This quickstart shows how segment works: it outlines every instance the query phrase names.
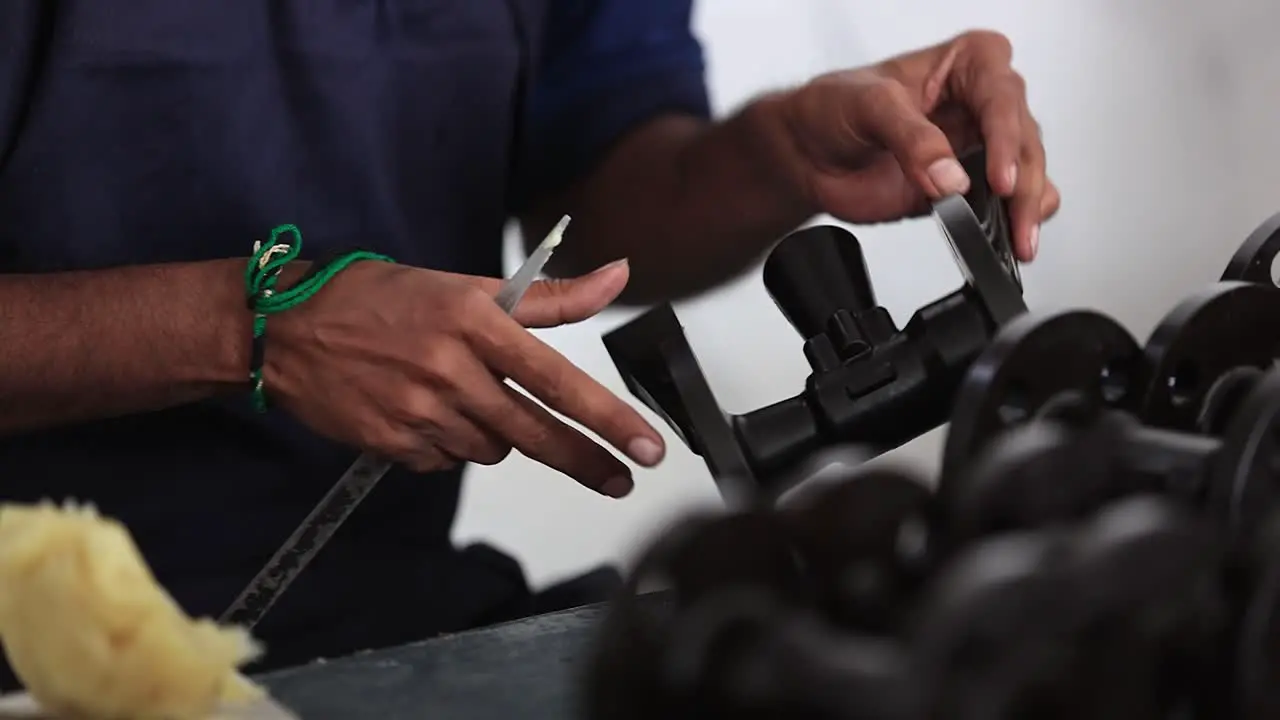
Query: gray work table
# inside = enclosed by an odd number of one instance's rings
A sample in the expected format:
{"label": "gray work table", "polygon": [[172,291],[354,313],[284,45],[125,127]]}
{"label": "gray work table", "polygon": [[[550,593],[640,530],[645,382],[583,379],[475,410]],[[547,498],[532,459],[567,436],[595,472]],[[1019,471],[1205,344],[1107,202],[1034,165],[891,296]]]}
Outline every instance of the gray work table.
{"label": "gray work table", "polygon": [[266,674],[258,678],[278,701],[306,720],[512,720],[571,720],[578,716],[576,705],[580,689],[583,657],[605,613],[605,606],[589,606],[393,648]]}

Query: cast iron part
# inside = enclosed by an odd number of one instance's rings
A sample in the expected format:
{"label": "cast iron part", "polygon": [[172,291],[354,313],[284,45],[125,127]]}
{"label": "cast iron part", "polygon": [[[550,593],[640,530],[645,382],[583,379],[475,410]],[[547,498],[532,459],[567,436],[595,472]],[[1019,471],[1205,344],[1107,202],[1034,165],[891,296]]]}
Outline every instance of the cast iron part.
{"label": "cast iron part", "polygon": [[1184,300],[1162,320],[1148,339],[1144,351],[1149,377],[1136,409],[1144,423],[1158,427],[1213,435],[1222,432],[1222,421],[1257,378],[1280,357],[1280,288],[1267,284],[1231,281],[1217,283]]}
{"label": "cast iron part", "polygon": [[[1072,435],[1072,429],[1062,422],[1034,420],[1014,427],[999,435],[950,482],[947,502],[940,513],[942,532],[938,544],[945,545],[947,552],[955,552],[984,537],[1058,525],[1083,517],[1123,493],[1106,471],[1114,442],[1106,435],[1115,428],[1110,414],[1101,414],[1100,421]],[[1077,454],[1082,447],[1097,451],[1100,444],[1103,451],[1088,455]]]}
{"label": "cast iron part", "polygon": [[1221,437],[1149,427],[1122,410],[1098,409],[1091,419],[1037,420],[1012,429],[995,440],[956,483],[947,510],[951,522],[948,540],[959,544],[989,533],[1071,520],[1101,503],[1129,495],[1158,493],[1210,517],[1228,547],[1247,547],[1267,518],[1280,504],[1280,372],[1274,369],[1261,378],[1233,412]]}
{"label": "cast iron part", "polygon": [[[891,644],[869,640],[819,642],[822,636],[853,635],[887,637],[901,630],[901,616],[925,579],[930,493],[923,479],[886,468],[846,467],[835,475],[803,486],[784,507],[692,515],[668,529],[643,553],[623,592],[611,606],[589,663],[586,698],[588,717],[600,720],[637,720],[655,717],[829,717],[840,720],[858,708],[856,717],[928,720],[909,713],[915,693],[902,693]],[[790,667],[805,667],[807,677],[770,675],[776,683],[767,697],[750,695],[749,688],[725,680],[731,669],[783,660]],[[761,638],[772,638],[759,648],[783,654],[752,656],[744,647],[743,622],[756,623]],[[667,600],[655,609],[637,601],[639,587],[656,583],[668,587]],[[820,665],[833,655],[865,663],[863,672]],[[762,607],[772,608],[754,621],[738,615]],[[818,696],[843,684],[849,690],[824,699]],[[842,452],[822,456],[839,460],[861,459]],[[740,640],[724,646],[730,629]],[[814,635],[815,622],[828,629]],[[793,622],[799,616],[811,617],[812,622]]]}
{"label": "cast iron part", "polygon": [[971,545],[949,562],[927,593],[912,642],[935,718],[942,718],[1163,718],[1195,692],[1182,683],[1179,671],[1186,667],[1181,647],[1200,647],[1205,608],[1200,592],[1218,569],[1211,536],[1181,509],[1157,497],[1133,497],[1095,510],[1088,519],[1056,528],[1000,535]]}
{"label": "cast iron part", "polygon": [[950,508],[955,484],[978,453],[1002,431],[1045,413],[1061,414],[1084,411],[1092,407],[1128,407],[1133,400],[1132,388],[1141,384],[1142,364],[1141,350],[1133,336],[1115,320],[1093,311],[1076,310],[1047,314],[1025,314],[1005,326],[971,366],[956,395],[944,451],[938,489],[942,508]]}
{"label": "cast iron part", "polygon": [[[788,518],[768,509],[688,518],[667,532],[642,556],[623,593],[612,603],[586,670],[585,715],[594,720],[647,720],[654,717],[678,718],[729,717],[756,720],[842,720],[851,716],[886,720],[925,720],[912,712],[916,694],[907,691],[904,660],[889,641],[837,639],[820,618],[812,615],[814,578],[829,566],[809,562],[803,538],[793,536],[796,517]],[[669,601],[654,607],[637,601],[639,585],[653,582],[669,584]]]}
{"label": "cast iron part", "polygon": [[1067,589],[1060,576],[1047,571],[1059,544],[1047,534],[1030,533],[992,538],[970,548],[943,567],[918,604],[918,615],[907,638],[928,705],[927,718],[1013,718],[1018,707],[1034,701],[1035,689],[1053,685],[1064,669],[1058,655],[1063,649],[1062,617],[1056,612],[1055,599],[1063,597]]}
{"label": "cast iron part", "polygon": [[919,698],[909,674],[909,665],[906,649],[890,639],[834,633],[817,618],[774,604],[769,596],[746,588],[735,588],[706,598],[672,626],[659,662],[660,692],[670,698],[669,711],[659,717],[696,719],[731,718],[741,720],[923,720],[917,709]]}
{"label": "cast iron part", "polygon": [[1273,265],[1280,252],[1280,212],[1266,220],[1249,236],[1231,259],[1221,279],[1225,281],[1242,281],[1274,286],[1277,284]]}
{"label": "cast iron part", "polygon": [[636,582],[667,584],[675,604],[683,608],[722,588],[749,586],[767,590],[784,605],[812,607],[834,624],[848,631],[887,634],[900,629],[902,612],[931,567],[931,492],[923,478],[891,469],[862,467],[844,471],[838,479],[805,486],[786,506],[775,510],[753,509],[721,515],[701,515],[687,518],[665,533],[643,557]]}
{"label": "cast iron part", "polygon": [[862,467],[848,473],[843,479],[819,487],[809,486],[800,489],[800,495],[779,511],[798,555],[810,577],[818,609],[828,621],[847,631],[887,635],[899,631],[905,610],[923,582],[931,565],[932,518],[932,492],[922,479],[894,469]]}
{"label": "cast iron part", "polygon": [[966,198],[950,197],[935,204],[935,213],[967,281],[962,288],[917,311],[903,330],[898,329],[885,309],[877,305],[859,243],[848,231],[830,226],[808,228],[789,235],[772,252],[764,265],[764,284],[787,319],[804,339],[804,353],[814,371],[799,395],[742,415],[725,415],[713,395],[670,305],[661,305],[603,337],[605,345],[629,390],[670,424],[695,453],[702,455],[728,502],[772,502],[793,478],[787,469],[822,447],[855,442],[876,454],[892,449],[944,423],[963,373],[1001,326],[1026,310],[1013,261],[1003,203],[986,188],[982,153],[965,157],[975,190]]}
{"label": "cast iron part", "polygon": [[1280,716],[1280,509],[1273,509],[1251,547],[1237,559],[1229,585],[1234,608],[1239,608],[1234,636],[1236,640],[1230,663],[1232,717],[1236,720],[1272,720]]}
{"label": "cast iron part", "polygon": [[[648,720],[655,717],[680,717],[679,689],[672,687],[673,677],[664,670],[674,632],[688,613],[724,592],[749,592],[767,606],[797,607],[808,603],[810,597],[805,576],[777,514],[766,511],[725,514],[704,513],[688,517],[667,530],[642,554],[621,593],[613,600],[584,667],[583,715],[594,720]],[[653,584],[669,588],[666,601],[642,603],[640,589]]]}
{"label": "cast iron part", "polygon": [[772,512],[751,510],[722,515],[710,514],[691,517],[675,525],[646,554],[635,571],[636,583],[660,583],[669,587],[675,605],[686,608],[709,594],[728,587],[754,587],[767,590],[781,602],[789,604],[808,604],[812,597],[808,574],[796,552],[787,528],[779,516]]}
{"label": "cast iron part", "polygon": [[1222,553],[1212,531],[1202,520],[1170,500],[1147,495],[1123,499],[1105,507],[1076,531],[1064,567],[1071,576],[1077,623],[1075,636],[1087,638],[1084,662],[1071,672],[1085,695],[1095,697],[1089,711],[1076,716],[1130,720],[1134,718],[1214,717],[1222,697],[1213,680],[1216,652],[1226,627],[1225,599],[1221,583]]}

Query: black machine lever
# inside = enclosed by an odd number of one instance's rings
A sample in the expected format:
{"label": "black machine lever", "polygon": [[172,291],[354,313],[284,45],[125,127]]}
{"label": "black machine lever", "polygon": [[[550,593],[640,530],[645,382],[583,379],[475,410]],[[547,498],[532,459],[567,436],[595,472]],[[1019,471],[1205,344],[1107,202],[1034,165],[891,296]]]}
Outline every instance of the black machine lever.
{"label": "black machine lever", "polygon": [[985,179],[985,154],[979,150],[962,158],[974,185],[967,197],[948,197],[935,204],[934,213],[966,280],[960,289],[918,310],[901,330],[883,307],[878,306],[859,243],[849,231],[833,226],[810,227],[793,233],[776,245],[763,266],[764,283],[775,303],[804,340],[804,352],[813,371],[799,395],[741,415],[729,416],[720,409],[670,304],[660,305],[604,336],[604,343],[629,390],[671,425],[694,452],[702,456],[729,502],[769,502],[793,483],[792,466],[822,447],[854,443],[881,454],[947,422],[954,395],[966,370],[1002,325],[1026,310],[1002,201],[990,191]]}

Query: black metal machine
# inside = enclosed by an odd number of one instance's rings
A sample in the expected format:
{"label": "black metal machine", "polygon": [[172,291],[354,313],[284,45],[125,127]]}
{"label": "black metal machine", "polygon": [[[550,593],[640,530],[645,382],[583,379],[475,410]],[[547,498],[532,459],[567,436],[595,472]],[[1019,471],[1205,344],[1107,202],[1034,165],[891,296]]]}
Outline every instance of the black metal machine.
{"label": "black metal machine", "polygon": [[[1179,709],[1204,707],[1214,686],[1210,681],[1183,682],[1203,670],[1225,633],[1219,550],[1209,527],[1175,502],[1150,494],[1121,498],[1058,527],[982,537],[930,568],[901,547],[899,528],[886,523],[850,542],[807,544],[787,520],[770,511],[700,520],[662,542],[643,561],[636,579],[666,579],[672,587],[670,602],[651,606],[628,594],[613,606],[588,663],[584,711],[591,720],[639,720],[653,717],[858,720],[931,720],[935,718],[1104,718],[1154,720],[1175,717]],[[840,487],[897,485],[874,473],[854,473]],[[824,549],[842,548],[838,562],[820,562]]]}
{"label": "black metal machine", "polygon": [[1280,213],[1277,213],[1259,225],[1240,247],[1229,263],[1221,278],[1225,281],[1242,281],[1263,284],[1277,284],[1276,259],[1280,252]]}
{"label": "black metal machine", "polygon": [[[1273,466],[1280,444],[1280,378],[1266,376],[1280,356],[1280,291],[1266,275],[1266,284],[1222,280],[1182,301],[1157,326],[1143,347],[1116,321],[1092,311],[1070,311],[1044,316],[1024,315],[1005,328],[974,365],[957,396],[944,454],[939,493],[956,532],[965,536],[1010,522],[1009,512],[1020,513],[1033,526],[1071,506],[1089,508],[1109,495],[1144,488],[1178,494],[1212,511],[1226,526],[1248,534],[1280,488],[1272,488]],[[1113,447],[1104,453],[1092,444],[1088,459],[1126,477],[1109,477],[1099,466],[1083,480],[1063,485],[1050,479],[1062,465],[1039,451],[1040,446],[1059,442],[1049,436],[1085,424]],[[1011,462],[1013,443],[1046,466],[1026,469],[1027,476],[1037,478],[1035,488],[996,487],[991,480],[1018,482],[1008,473],[991,473],[979,455],[997,435],[1034,420],[1050,420],[1005,443],[1000,462]],[[1254,233],[1231,265],[1250,268],[1259,262],[1244,259],[1260,251]],[[1060,453],[1082,453],[1063,445]]]}
{"label": "black metal machine", "polygon": [[[878,365],[945,395],[951,423],[936,491],[923,477],[880,467],[846,469],[839,481],[806,487],[783,507],[759,504],[736,513],[702,515],[663,537],[639,563],[631,588],[612,608],[588,666],[585,714],[592,720],[640,720],[647,717],[822,720],[1052,720],[1083,717],[1124,720],[1259,720],[1280,717],[1280,291],[1270,265],[1280,255],[1280,215],[1254,232],[1231,261],[1225,279],[1180,303],[1141,344],[1121,324],[1098,312],[1012,313],[968,342],[927,340],[947,312],[919,314],[896,339],[814,363],[815,375],[801,399],[816,408],[808,418],[794,408],[720,421],[720,446],[709,449],[700,433],[715,406],[708,392],[697,421],[688,415],[672,417],[713,468],[726,468],[724,448],[735,448],[746,474],[767,491],[778,469],[771,448],[789,445],[791,452],[867,437],[878,449],[922,427],[866,400],[851,386],[818,376],[862,378]],[[770,290],[806,341],[810,359],[839,346],[842,317],[876,317],[870,289],[840,296],[815,281],[804,296],[779,282],[775,263]],[[910,374],[918,353],[965,347],[976,352],[955,385],[945,385],[942,372]],[[831,407],[843,407],[817,394],[818,387],[851,387],[848,403],[881,423],[868,427],[817,423]],[[680,334],[648,355],[701,377]],[[861,268],[855,244],[828,242],[823,268]],[[660,582],[671,588],[667,603],[644,605],[633,592],[641,583]],[[641,368],[632,388],[658,387],[653,366],[627,365],[639,356],[615,353],[620,368]],[[654,406],[670,411],[692,396],[684,375]],[[963,288],[955,305],[991,308]],[[802,263],[784,247],[770,262]],[[934,412],[930,403],[903,399],[900,406]],[[672,363],[671,347],[686,347],[683,361]]]}
{"label": "black metal machine", "polygon": [[858,241],[849,232],[834,226],[813,227],[791,234],[772,250],[764,266],[764,284],[784,315],[804,340],[804,352],[813,371],[800,394],[743,415],[726,415],[710,389],[671,306],[662,305],[604,336],[606,347],[631,392],[665,419],[705,462],[729,499],[771,499],[787,488],[790,467],[816,450],[832,445],[855,442],[877,453],[892,449],[946,422],[953,395],[968,367],[1002,325],[1025,311],[1017,266],[1012,254],[1004,205],[985,183],[985,155],[979,151],[963,159],[973,181],[969,196],[944,198],[933,209],[966,280],[964,287],[917,311],[903,329],[897,328],[885,308],[879,308]]}

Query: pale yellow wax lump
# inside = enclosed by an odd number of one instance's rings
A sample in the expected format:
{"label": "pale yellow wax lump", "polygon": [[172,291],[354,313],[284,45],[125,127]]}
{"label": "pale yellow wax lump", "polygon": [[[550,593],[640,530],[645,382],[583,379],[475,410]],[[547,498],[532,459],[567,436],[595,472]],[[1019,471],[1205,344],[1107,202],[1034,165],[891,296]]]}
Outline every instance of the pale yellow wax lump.
{"label": "pale yellow wax lump", "polygon": [[100,515],[92,506],[41,504],[34,505],[0,504],[0,641],[15,673],[43,710],[57,716],[103,720],[202,720],[223,705],[250,702],[262,693],[236,670],[260,652],[247,631],[188,617],[156,580],[123,524]]}

